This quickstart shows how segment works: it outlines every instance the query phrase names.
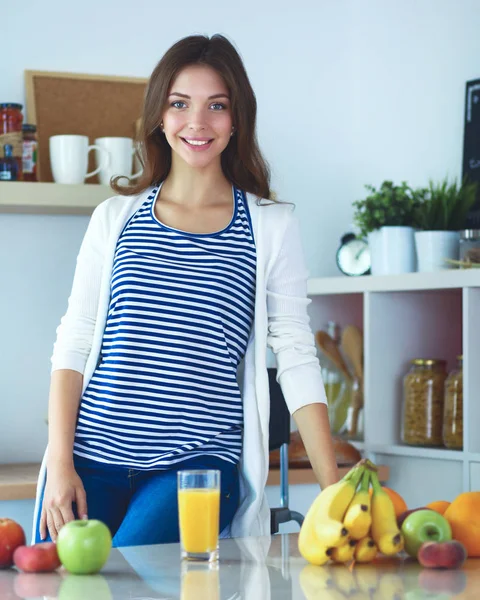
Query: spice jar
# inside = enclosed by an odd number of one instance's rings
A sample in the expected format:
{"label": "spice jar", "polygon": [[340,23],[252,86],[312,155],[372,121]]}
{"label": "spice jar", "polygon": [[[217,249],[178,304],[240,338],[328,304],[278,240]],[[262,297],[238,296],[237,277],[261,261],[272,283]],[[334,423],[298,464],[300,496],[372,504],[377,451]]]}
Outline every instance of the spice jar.
{"label": "spice jar", "polygon": [[445,382],[444,414],[443,433],[443,439],[445,446],[451,449],[463,449],[463,356],[458,356],[458,366],[448,376]]}
{"label": "spice jar", "polygon": [[401,439],[404,443],[412,445],[442,446],[443,440],[444,385],[447,376],[446,369],[446,361],[442,360],[422,359],[415,359],[411,361],[411,366],[403,381],[404,392]]}
{"label": "spice jar", "polygon": [[7,144],[12,146],[12,155],[15,159],[17,163],[18,180],[22,180],[22,166],[23,144],[22,126],[23,118],[22,111],[23,105],[14,103],[0,103],[0,156],[4,156],[4,148]]}
{"label": "spice jar", "polygon": [[463,265],[468,267],[468,263],[480,263],[480,230],[468,229],[470,230],[464,230],[460,232],[460,260],[467,264]]}
{"label": "spice jar", "polygon": [[22,156],[23,172],[23,181],[37,182],[37,147],[36,126],[32,124],[23,124],[22,128],[23,136],[23,152]]}

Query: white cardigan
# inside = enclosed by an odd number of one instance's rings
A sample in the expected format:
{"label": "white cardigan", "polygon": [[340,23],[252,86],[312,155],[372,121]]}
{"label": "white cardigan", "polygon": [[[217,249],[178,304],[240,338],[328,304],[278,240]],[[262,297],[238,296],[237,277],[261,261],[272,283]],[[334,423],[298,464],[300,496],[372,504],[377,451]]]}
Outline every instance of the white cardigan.
{"label": "white cardigan", "polygon": [[[276,357],[279,383],[291,414],[306,404],[327,402],[308,314],[307,279],[299,226],[290,204],[262,202],[258,204],[255,196],[247,194],[257,252],[255,313],[254,322],[245,357],[239,370],[239,381],[242,392],[244,415],[243,451],[240,466],[240,504],[231,526],[231,536],[236,537],[270,535],[270,513],[265,493],[269,459],[269,389],[266,359],[267,346],[271,347]],[[127,221],[145,201],[151,189],[135,197],[114,196],[101,203],[93,213],[79,251],[68,308],[59,325],[52,358],[52,370],[71,369],[83,374],[83,394],[96,367],[99,358],[110,298],[110,280],[117,241]],[[45,484],[47,447],[43,459],[38,481],[33,525],[32,544],[38,527],[37,516],[41,492]]]}

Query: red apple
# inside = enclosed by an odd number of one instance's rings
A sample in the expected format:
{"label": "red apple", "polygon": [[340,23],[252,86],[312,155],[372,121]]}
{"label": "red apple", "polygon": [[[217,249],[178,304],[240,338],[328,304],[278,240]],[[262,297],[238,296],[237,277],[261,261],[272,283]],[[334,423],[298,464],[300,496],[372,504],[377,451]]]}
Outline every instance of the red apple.
{"label": "red apple", "polygon": [[422,566],[433,568],[443,568],[456,569],[461,567],[464,563],[467,557],[467,552],[463,544],[455,540],[450,541],[438,542],[426,542],[422,544],[418,552],[418,560]]}
{"label": "red apple", "polygon": [[18,546],[14,552],[13,559],[15,565],[18,569],[27,573],[36,573],[53,571],[61,565],[58,555],[55,542],[44,542],[29,546]]}
{"label": "red apple", "polygon": [[23,528],[18,523],[11,519],[7,518],[0,518],[0,568],[7,568],[13,565],[13,554],[16,548],[26,544],[26,538]]}

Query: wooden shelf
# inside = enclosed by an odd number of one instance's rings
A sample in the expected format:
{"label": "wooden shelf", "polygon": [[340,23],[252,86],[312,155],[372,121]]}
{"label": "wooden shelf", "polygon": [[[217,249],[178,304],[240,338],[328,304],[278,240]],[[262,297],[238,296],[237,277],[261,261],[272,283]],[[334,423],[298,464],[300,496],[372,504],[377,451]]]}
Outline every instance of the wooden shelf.
{"label": "wooden shelf", "polygon": [[406,456],[416,458],[426,458],[442,460],[455,460],[462,461],[464,457],[464,453],[462,451],[446,449],[447,448],[435,448],[395,445],[390,446],[390,445],[373,444],[368,446],[367,450],[372,453],[379,454],[397,456]]}
{"label": "wooden shelf", "polygon": [[31,499],[35,498],[37,480],[40,469],[40,463],[26,463],[22,464],[14,464],[0,465],[0,500],[10,500]]}
{"label": "wooden shelf", "polygon": [[[16,464],[0,465],[0,501],[7,500],[35,499],[37,479],[40,469],[40,464],[36,463],[28,463],[26,464]],[[289,469],[289,485],[304,484],[313,484],[317,483],[314,473],[310,468],[304,469]],[[280,471],[277,469],[272,469],[269,473],[267,485],[279,485],[280,481]],[[389,477],[389,468],[381,465],[379,468],[379,476],[381,481],[387,481]],[[342,477],[348,472],[349,468],[342,468],[339,470]]]}
{"label": "wooden shelf", "polygon": [[[304,468],[300,469],[289,469],[288,476],[289,485],[308,484],[318,484],[317,480],[311,468]],[[274,486],[280,484],[280,469],[270,469],[267,481],[267,486]],[[378,475],[381,482],[385,482],[389,480],[390,470],[389,466],[378,465]],[[342,478],[350,469],[350,467],[339,468],[339,474]]]}
{"label": "wooden shelf", "polygon": [[470,287],[480,287],[480,268],[454,269],[428,273],[412,273],[389,276],[375,276],[311,278],[308,282],[308,296],[316,296],[350,294],[361,294],[367,292],[392,292],[399,291],[403,292],[414,291],[446,289]]}
{"label": "wooden shelf", "polygon": [[98,204],[116,194],[110,187],[97,184],[71,185],[50,183],[14,182],[0,182],[0,213],[29,214],[65,214],[90,215]]}

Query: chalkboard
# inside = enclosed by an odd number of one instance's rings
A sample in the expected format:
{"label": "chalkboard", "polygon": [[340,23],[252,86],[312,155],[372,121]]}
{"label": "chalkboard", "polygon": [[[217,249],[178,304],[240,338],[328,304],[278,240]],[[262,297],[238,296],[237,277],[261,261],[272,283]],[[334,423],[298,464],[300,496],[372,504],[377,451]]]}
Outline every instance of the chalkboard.
{"label": "chalkboard", "polygon": [[464,133],[463,163],[462,178],[467,177],[469,181],[473,181],[478,182],[478,186],[476,202],[473,208],[469,213],[466,226],[470,228],[480,229],[480,78],[466,82]]}

